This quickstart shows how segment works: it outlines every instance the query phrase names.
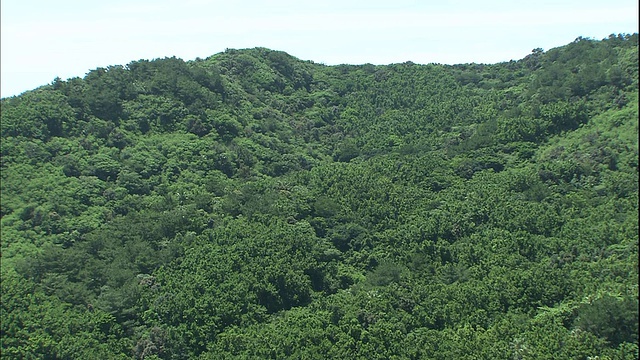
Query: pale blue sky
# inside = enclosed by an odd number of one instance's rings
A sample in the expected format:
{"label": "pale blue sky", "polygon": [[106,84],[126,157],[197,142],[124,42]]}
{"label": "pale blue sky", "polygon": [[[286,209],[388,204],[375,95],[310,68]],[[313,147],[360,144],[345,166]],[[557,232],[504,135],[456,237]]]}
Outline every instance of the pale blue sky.
{"label": "pale blue sky", "polygon": [[77,0],[1,0],[1,85],[0,96],[7,97],[49,83],[57,76],[63,79],[84,75],[93,68],[125,64],[135,60],[176,56],[185,60],[204,58],[229,48],[250,48],[258,46],[284,51],[301,59],[328,64],[385,64],[409,61],[417,63],[492,63],[520,59],[539,47],[545,50],[569,43],[579,36],[601,39],[612,33],[638,33],[638,0],[573,0],[561,1],[495,0],[491,1],[345,0],[305,1],[299,0],[244,1],[224,0],[113,0],[109,1]]}

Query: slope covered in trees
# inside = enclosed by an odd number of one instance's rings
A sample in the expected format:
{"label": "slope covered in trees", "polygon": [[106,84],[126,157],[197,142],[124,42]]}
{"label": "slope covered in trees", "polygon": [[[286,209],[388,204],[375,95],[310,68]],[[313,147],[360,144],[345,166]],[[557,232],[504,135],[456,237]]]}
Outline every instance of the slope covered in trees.
{"label": "slope covered in trees", "polygon": [[230,50],[196,62],[167,58],[96,69],[85,76],[53,83],[1,102],[1,188],[2,262],[1,353],[2,358],[203,359],[233,358],[368,359],[548,359],[565,358],[638,359],[638,34],[612,36],[601,41],[581,38],[570,44],[544,52],[538,48],[522,60],[496,64],[428,65],[413,64],[325,66],[266,49]]}

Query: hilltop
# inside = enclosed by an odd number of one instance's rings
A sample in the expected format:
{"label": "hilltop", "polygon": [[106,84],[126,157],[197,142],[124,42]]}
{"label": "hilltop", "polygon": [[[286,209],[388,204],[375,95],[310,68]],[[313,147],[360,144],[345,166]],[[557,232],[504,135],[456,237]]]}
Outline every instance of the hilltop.
{"label": "hilltop", "polygon": [[1,102],[2,358],[194,359],[237,358],[371,359],[586,358],[632,359],[638,357],[638,34],[596,40],[583,38],[547,51],[536,49],[522,60],[493,64],[459,64],[323,65],[265,48],[233,50],[188,62],[175,58],[134,61],[126,65],[95,69],[82,78],[59,80]]}

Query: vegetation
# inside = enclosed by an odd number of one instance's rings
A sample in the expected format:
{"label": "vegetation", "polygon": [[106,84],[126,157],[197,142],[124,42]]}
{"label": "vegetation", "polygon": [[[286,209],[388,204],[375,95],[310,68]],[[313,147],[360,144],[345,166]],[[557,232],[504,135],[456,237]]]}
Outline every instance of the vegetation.
{"label": "vegetation", "polygon": [[538,48],[522,60],[495,64],[429,65],[412,64],[324,66],[264,48],[233,50],[190,62],[169,58],[95,69],[82,78],[60,80],[1,102],[1,189],[2,261],[1,358],[48,359],[217,359],[221,358],[372,359],[638,359],[638,35],[614,35],[600,41],[582,38],[546,52]]}

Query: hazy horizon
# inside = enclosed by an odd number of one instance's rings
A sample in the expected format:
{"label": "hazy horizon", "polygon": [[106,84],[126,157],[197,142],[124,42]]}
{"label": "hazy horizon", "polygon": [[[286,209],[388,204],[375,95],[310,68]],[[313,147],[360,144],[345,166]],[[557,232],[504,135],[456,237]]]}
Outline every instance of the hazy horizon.
{"label": "hazy horizon", "polygon": [[629,0],[605,1],[532,1],[512,2],[497,0],[480,3],[466,0],[434,5],[415,0],[369,1],[365,7],[349,0],[304,4],[290,0],[234,2],[192,0],[128,1],[118,0],[107,3],[97,3],[69,0],[54,3],[38,0],[2,1],[1,22],[1,97],[10,97],[49,83],[55,78],[82,77],[92,69],[114,65],[125,65],[133,61],[176,56],[186,61],[208,57],[229,48],[237,49],[263,47],[286,52],[295,57],[329,65],[344,64],[386,64],[403,62],[452,64],[469,63],[495,63],[524,58],[534,48],[549,49],[567,44],[580,36],[600,40],[612,34],[630,34],[638,32],[638,2]]}

